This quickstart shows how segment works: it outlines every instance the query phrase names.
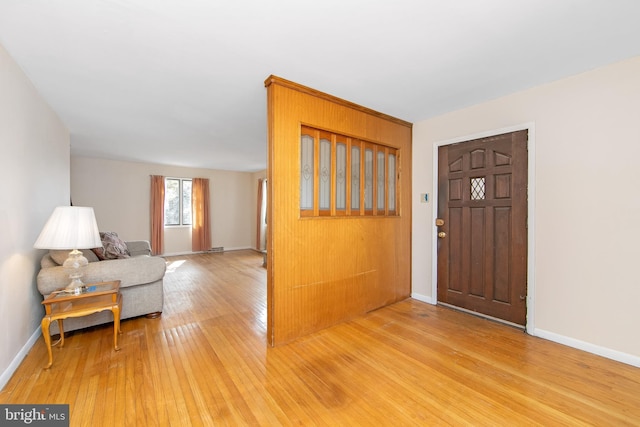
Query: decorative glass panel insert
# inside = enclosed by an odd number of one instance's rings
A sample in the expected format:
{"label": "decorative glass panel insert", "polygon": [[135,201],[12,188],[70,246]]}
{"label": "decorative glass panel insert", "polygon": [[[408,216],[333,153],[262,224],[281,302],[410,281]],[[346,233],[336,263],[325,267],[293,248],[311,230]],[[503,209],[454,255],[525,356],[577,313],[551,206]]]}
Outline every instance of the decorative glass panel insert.
{"label": "decorative glass panel insert", "polygon": [[301,165],[300,188],[300,208],[303,210],[313,209],[314,193],[314,140],[312,136],[308,135],[302,135],[301,140]]}
{"label": "decorative glass panel insert", "polygon": [[381,151],[376,152],[377,184],[376,204],[378,210],[384,210],[385,208],[385,152]]}
{"label": "decorative glass panel insert", "polygon": [[373,209],[373,149],[365,149],[365,210],[369,210]]}
{"label": "decorative glass panel insert", "polygon": [[300,217],[357,216],[366,211],[367,216],[395,216],[399,214],[397,204],[400,185],[399,166],[399,150],[393,147],[342,135],[333,132],[302,125],[300,135]]}
{"label": "decorative glass panel insert", "polygon": [[319,205],[320,209],[327,210],[331,208],[331,142],[326,139],[320,139],[320,177],[319,186],[320,184],[319,193]]}
{"label": "decorative glass panel insert", "polygon": [[359,211],[360,207],[360,148],[356,146],[352,146],[351,149],[351,209],[355,211]]}
{"label": "decorative glass panel insert", "polygon": [[478,177],[476,178],[471,178],[471,200],[485,200],[485,177]]}
{"label": "decorative glass panel insert", "polygon": [[388,159],[388,211],[395,211],[396,207],[395,195],[396,191],[395,183],[396,167],[396,156],[393,154],[389,154]]}
{"label": "decorative glass panel insert", "polygon": [[346,208],[346,144],[342,143],[337,143],[336,146],[336,210],[345,210]]}

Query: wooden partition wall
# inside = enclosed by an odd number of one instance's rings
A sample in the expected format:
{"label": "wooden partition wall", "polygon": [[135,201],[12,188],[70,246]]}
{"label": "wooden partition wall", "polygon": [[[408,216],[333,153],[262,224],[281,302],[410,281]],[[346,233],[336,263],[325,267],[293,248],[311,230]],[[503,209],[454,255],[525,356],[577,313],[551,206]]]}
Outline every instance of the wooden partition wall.
{"label": "wooden partition wall", "polygon": [[[412,124],[274,76],[266,79],[268,110],[268,206],[267,280],[268,340],[271,345],[277,345],[409,297],[411,289],[411,148]],[[396,189],[395,212],[391,215],[377,210],[353,212],[353,215],[308,215],[300,210],[301,131],[310,128],[329,134],[337,134],[387,148],[387,152],[393,152],[395,165],[388,169],[395,178]],[[334,180],[336,172],[333,165]]]}

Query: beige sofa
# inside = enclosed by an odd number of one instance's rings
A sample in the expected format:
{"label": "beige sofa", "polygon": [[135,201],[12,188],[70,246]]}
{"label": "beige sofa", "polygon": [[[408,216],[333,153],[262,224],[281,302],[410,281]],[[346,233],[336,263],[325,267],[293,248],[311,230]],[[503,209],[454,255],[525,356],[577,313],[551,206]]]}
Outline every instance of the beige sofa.
{"label": "beige sofa", "polygon": [[[122,259],[101,260],[90,250],[82,250],[83,254],[89,260],[89,264],[83,268],[83,282],[87,284],[104,281],[121,280],[120,291],[123,297],[123,305],[121,313],[121,319],[125,319],[145,315],[149,317],[156,317],[160,315],[163,309],[163,279],[166,268],[166,261],[162,257],[150,256],[151,252],[149,242],[145,241],[130,241],[125,242],[131,257]],[[41,260],[41,269],[37,277],[37,286],[40,293],[45,297],[54,291],[64,288],[69,282],[69,271],[61,266],[69,251],[51,251],[45,254]],[[88,316],[76,318],[70,318],[64,321],[64,328],[65,332],[105,323],[112,322],[113,318],[111,311],[105,311]],[[50,326],[50,333],[55,334],[59,333],[57,321]]]}

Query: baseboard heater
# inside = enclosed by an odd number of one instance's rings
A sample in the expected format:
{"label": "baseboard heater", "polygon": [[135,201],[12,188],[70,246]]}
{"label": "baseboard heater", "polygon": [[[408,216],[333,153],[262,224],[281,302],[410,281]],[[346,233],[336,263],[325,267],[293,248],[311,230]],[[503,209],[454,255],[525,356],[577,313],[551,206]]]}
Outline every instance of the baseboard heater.
{"label": "baseboard heater", "polygon": [[224,247],[214,247],[210,249],[209,252],[224,252]]}

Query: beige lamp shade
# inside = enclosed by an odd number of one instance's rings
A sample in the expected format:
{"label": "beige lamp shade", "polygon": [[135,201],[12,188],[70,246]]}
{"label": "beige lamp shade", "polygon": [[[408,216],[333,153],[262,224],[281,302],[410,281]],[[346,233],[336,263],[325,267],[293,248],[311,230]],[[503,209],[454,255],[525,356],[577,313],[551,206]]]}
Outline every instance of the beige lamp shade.
{"label": "beige lamp shade", "polygon": [[102,245],[97,224],[95,217],[93,208],[89,207],[62,206],[56,208],[45,225],[34,245],[35,248],[44,249],[57,249],[62,250],[85,249],[101,247]]}

